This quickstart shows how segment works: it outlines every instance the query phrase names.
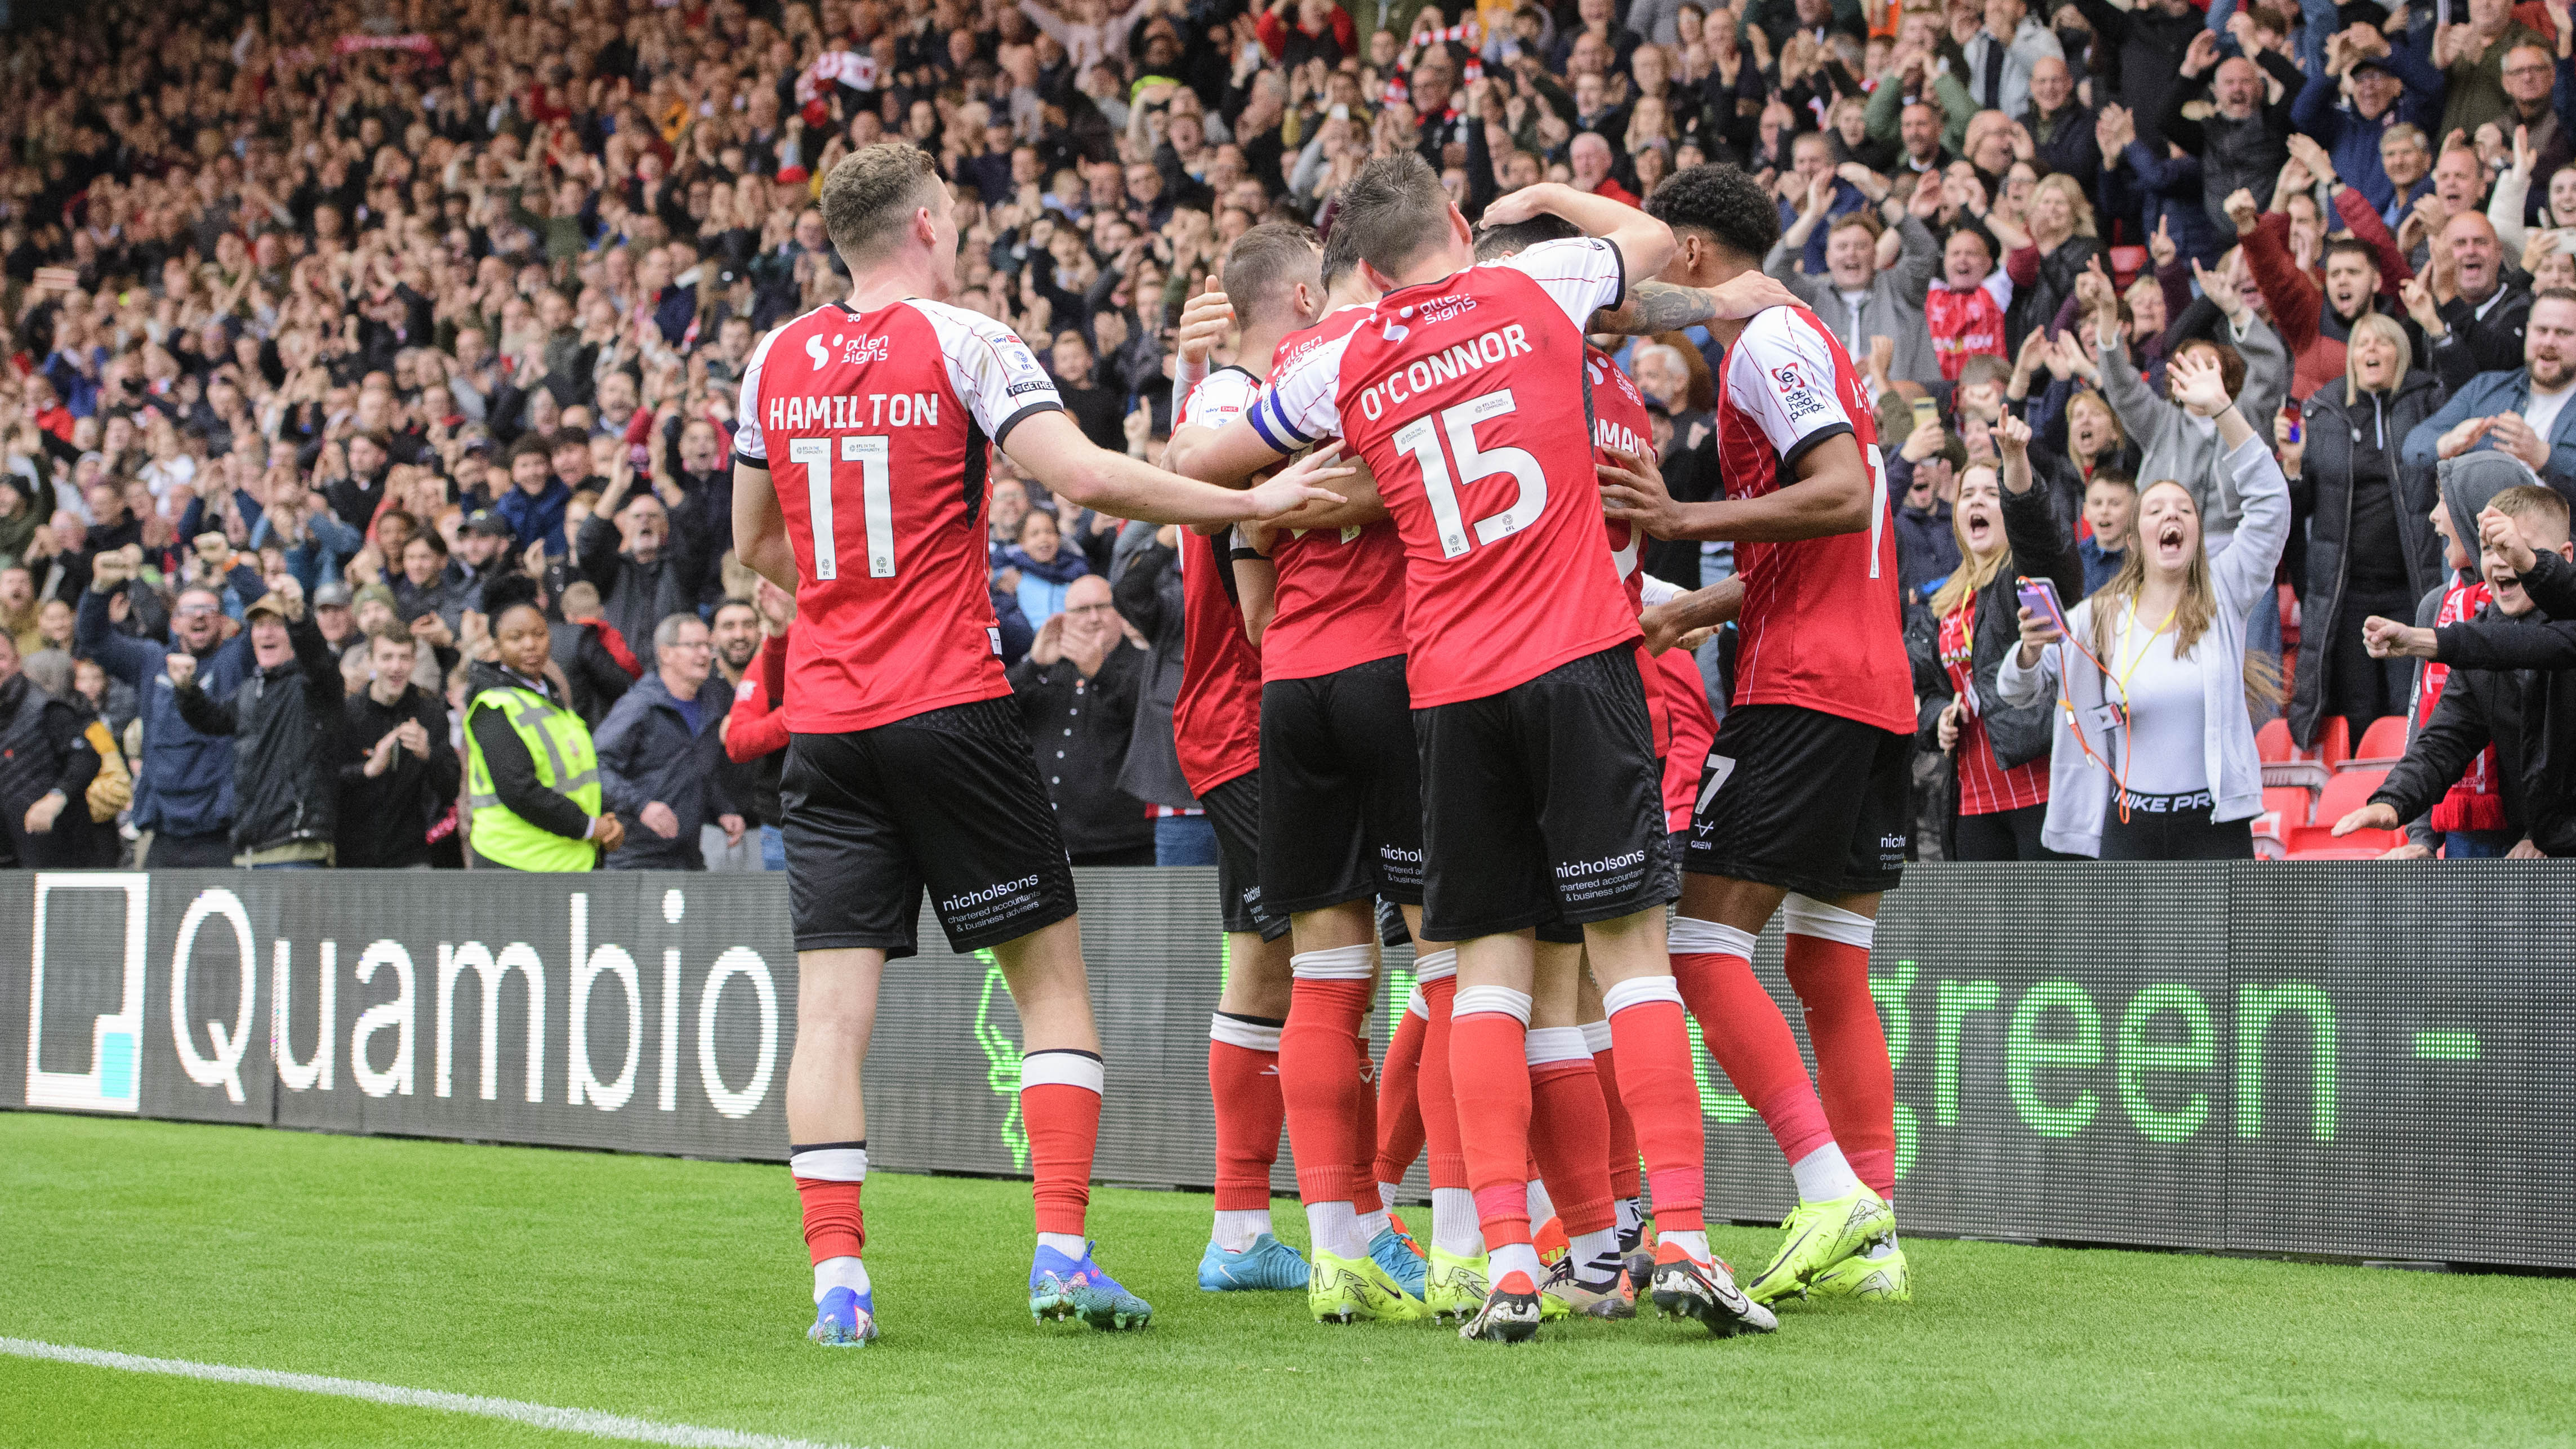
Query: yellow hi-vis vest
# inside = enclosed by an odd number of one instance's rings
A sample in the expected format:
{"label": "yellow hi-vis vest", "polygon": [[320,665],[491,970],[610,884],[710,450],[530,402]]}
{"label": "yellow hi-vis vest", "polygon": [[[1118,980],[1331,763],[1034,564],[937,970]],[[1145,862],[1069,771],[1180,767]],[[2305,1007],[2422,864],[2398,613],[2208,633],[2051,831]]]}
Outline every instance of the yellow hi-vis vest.
{"label": "yellow hi-vis vest", "polygon": [[578,715],[532,691],[514,687],[486,689],[467,704],[468,796],[471,849],[494,862],[519,870],[551,872],[588,871],[596,865],[596,847],[589,841],[563,837],[523,819],[500,802],[483,751],[471,728],[473,712],[485,708],[500,710],[531,755],[539,782],[567,797],[591,817],[601,813],[602,791],[591,733]]}

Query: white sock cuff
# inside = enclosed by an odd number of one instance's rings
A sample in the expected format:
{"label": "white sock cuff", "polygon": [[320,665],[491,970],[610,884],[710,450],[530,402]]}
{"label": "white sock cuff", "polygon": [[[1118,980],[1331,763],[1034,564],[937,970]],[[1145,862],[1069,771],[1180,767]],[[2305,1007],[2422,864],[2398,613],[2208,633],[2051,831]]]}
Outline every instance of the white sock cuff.
{"label": "white sock cuff", "polygon": [[1755,935],[1717,922],[1678,915],[1672,919],[1668,933],[1668,950],[1673,954],[1714,954],[1739,956],[1749,960],[1754,949]]}
{"label": "white sock cuff", "polygon": [[1406,1014],[1418,1016],[1428,1021],[1427,1002],[1418,984],[1410,990],[1405,1009]]}
{"label": "white sock cuff", "polygon": [[1602,991],[1605,1016],[1614,1016],[1619,1012],[1633,1006],[1655,1002],[1670,1002],[1678,1006],[1683,1003],[1675,979],[1669,975],[1654,975],[1629,978],[1612,984]]}
{"label": "white sock cuff", "polygon": [[1584,1036],[1587,1052],[1594,1056],[1613,1047],[1613,1033],[1606,1019],[1585,1023],[1579,1028]]}
{"label": "white sock cuff", "polygon": [[1320,980],[1366,980],[1373,974],[1376,962],[1375,948],[1364,944],[1297,954],[1291,957],[1292,975],[1297,979]]}
{"label": "white sock cuff", "polygon": [[1212,1014],[1210,1033],[1211,1040],[1251,1051],[1274,1053],[1278,1051],[1282,1027],[1275,1025],[1264,1025],[1217,1012]]}
{"label": "white sock cuff", "polygon": [[1801,935],[1867,948],[1873,944],[1875,923],[1872,918],[1792,892],[1784,900],[1785,928],[1788,934]]}
{"label": "white sock cuff", "polygon": [[1527,993],[1496,985],[1461,987],[1457,993],[1453,1009],[1453,1019],[1477,1013],[1492,1013],[1510,1015],[1526,1028],[1531,1013],[1532,997]]}
{"label": "white sock cuff", "polygon": [[1028,1053],[1022,1058],[1021,1085],[1022,1090],[1043,1085],[1067,1085],[1102,1094],[1104,1086],[1104,1066],[1100,1057],[1087,1051],[1058,1049]]}
{"label": "white sock cuff", "polygon": [[865,1182],[868,1156],[864,1147],[830,1147],[792,1151],[790,1161],[791,1177],[812,1181]]}
{"label": "white sock cuff", "polygon": [[1525,1035],[1525,1063],[1533,1067],[1567,1061],[1590,1061],[1591,1053],[1582,1027],[1530,1028]]}
{"label": "white sock cuff", "polygon": [[1456,952],[1453,947],[1418,955],[1413,968],[1416,981],[1426,982],[1452,978],[1456,975]]}

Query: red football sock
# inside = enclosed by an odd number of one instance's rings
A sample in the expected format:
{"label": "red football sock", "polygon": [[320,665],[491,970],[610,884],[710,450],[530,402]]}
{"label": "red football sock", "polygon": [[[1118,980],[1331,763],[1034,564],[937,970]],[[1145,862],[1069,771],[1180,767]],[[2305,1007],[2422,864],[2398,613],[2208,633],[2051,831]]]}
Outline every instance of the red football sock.
{"label": "red football sock", "polygon": [[[1384,1210],[1374,1173],[1376,1152],[1379,1076],[1365,1032],[1354,1038],[1357,1071],[1355,1087],[1351,1097],[1352,1113],[1349,1139],[1355,1155],[1352,1165],[1352,1199],[1355,1212],[1367,1215]],[[1367,1008],[1363,1007],[1363,1023]]]}
{"label": "red football sock", "polygon": [[1551,1058],[1530,1064],[1531,1097],[1530,1142],[1562,1229],[1569,1238],[1614,1227],[1616,1215],[1607,1174],[1608,1117],[1598,1077],[1579,1028],[1530,1030],[1527,1053]]}
{"label": "red football sock", "polygon": [[1617,1088],[1634,1125],[1651,1188],[1658,1231],[1693,1231],[1703,1228],[1705,1180],[1705,1140],[1690,1039],[1682,1008],[1670,978],[1644,977],[1615,983],[1603,992],[1618,1061]]}
{"label": "red football sock", "polygon": [[1341,952],[1302,953],[1295,958],[1290,1012],[1281,1037],[1279,1065],[1286,1120],[1300,1194],[1304,1203],[1356,1202],[1353,1165],[1362,1161],[1360,1141],[1351,1135],[1358,1119],[1354,1098],[1362,1091],[1356,1034],[1367,1007],[1370,984],[1365,946],[1357,948],[1357,975],[1322,975],[1315,972],[1342,970],[1339,959],[1318,963],[1314,958],[1340,958]]}
{"label": "red football sock", "polygon": [[866,1163],[864,1140],[790,1146],[790,1171],[802,1206],[803,1228],[813,1263],[820,1263],[832,1258],[860,1256],[865,1238],[861,1199]]}
{"label": "red football sock", "polygon": [[1417,1089],[1428,1156],[1429,1181],[1433,1188],[1466,1189],[1468,1180],[1456,1106],[1451,1066],[1455,977],[1451,975],[1422,982],[1428,1012]]}
{"label": "red football sock", "polygon": [[1029,1144],[1036,1232],[1082,1235],[1101,1112],[1103,1071],[1100,1057],[1087,1051],[1047,1049],[1023,1057],[1020,1100],[1024,1128]]}
{"label": "red football sock", "polygon": [[1428,1018],[1406,1009],[1400,1016],[1387,1056],[1378,1071],[1376,1153],[1371,1176],[1374,1183],[1399,1183],[1425,1145],[1425,1127],[1418,1089]]}
{"label": "red football sock", "polygon": [[1530,1077],[1525,1057],[1525,1025],[1519,1014],[1528,1010],[1528,995],[1488,985],[1461,990],[1452,1023],[1450,1063],[1463,1149],[1481,1225],[1489,1248],[1530,1242],[1527,1196],[1528,1134],[1532,1102]]}
{"label": "red football sock", "polygon": [[[1640,1197],[1641,1189],[1638,1139],[1634,1122],[1620,1095],[1613,1046],[1604,1045],[1592,1055],[1608,1118],[1607,1166],[1612,1198],[1622,1200]],[[1607,1022],[1598,1024],[1600,1030],[1586,1026],[1587,1038],[1607,1032]]]}
{"label": "red football sock", "polygon": [[1769,993],[1752,974],[1748,954],[1676,953],[1673,957],[1677,985],[1711,1052],[1741,1096],[1761,1115],[1788,1163],[1795,1163],[1834,1137],[1787,1022]]}
{"label": "red football sock", "polygon": [[1885,1198],[1893,1195],[1894,1169],[1893,1074],[1885,1035],[1869,988],[1868,961],[1873,924],[1867,917],[1792,896],[1785,948],[1786,973],[1800,1000],[1816,1059],[1822,1106],[1834,1136],[1856,1176]]}
{"label": "red football sock", "polygon": [[1212,1023],[1208,1069],[1216,1132],[1215,1210],[1222,1211],[1266,1211],[1271,1199],[1271,1174],[1278,1152],[1285,1115],[1277,1066],[1280,1022],[1217,1013]]}

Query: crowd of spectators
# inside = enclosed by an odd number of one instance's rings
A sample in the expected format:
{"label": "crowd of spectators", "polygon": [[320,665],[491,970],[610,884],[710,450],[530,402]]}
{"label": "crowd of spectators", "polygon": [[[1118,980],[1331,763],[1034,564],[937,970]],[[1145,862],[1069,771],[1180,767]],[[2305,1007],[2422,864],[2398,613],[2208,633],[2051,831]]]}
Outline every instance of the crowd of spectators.
{"label": "crowd of spectators", "polygon": [[[1094,441],[1151,457],[1169,428],[1171,328],[1236,236],[1265,219],[1329,225],[1336,190],[1370,154],[1417,149],[1472,220],[1496,195],[1546,177],[1633,201],[1692,165],[1740,164],[1776,194],[1784,238],[1769,260],[1869,369],[1915,633],[1938,656],[1940,587],[2030,517],[1996,490],[2008,421],[2087,593],[2114,583],[2137,542],[2142,487],[2179,483],[2213,558],[2237,539],[2248,508],[2220,430],[2176,391],[2174,363],[2199,353],[2288,476],[2292,513],[2277,582],[2252,602],[2242,646],[2289,683],[2286,717],[2298,744],[2432,701],[2367,627],[2476,584],[2482,521],[2441,517],[2436,463],[2471,452],[2509,455],[2562,495],[2576,491],[2576,78],[2567,4],[2106,0],[1584,0],[1350,11],[1327,0],[553,0],[381,0],[21,7],[0,113],[0,295],[14,343],[0,386],[0,621],[0,716],[45,742],[0,807],[22,863],[457,865],[459,724],[469,668],[494,654],[485,588],[527,574],[545,601],[560,692],[597,735],[605,805],[628,825],[610,867],[775,866],[782,650],[793,606],[731,563],[729,442],[736,386],[759,334],[847,286],[814,204],[819,179],[855,146],[904,139],[935,154],[959,201],[959,302],[1021,331]],[[988,481],[993,603],[1040,767],[1087,858],[1198,860],[1206,833],[1171,760],[1174,550],[1151,529],[1065,505],[996,455]],[[1711,339],[1700,331],[1618,344],[1653,409],[1667,487],[1688,498],[1715,494]],[[1997,637],[1952,692],[1923,679],[1934,854],[1958,808],[1958,707],[1996,667]],[[2476,817],[2520,844],[2540,785],[2491,783],[2556,758],[2520,719],[2472,774],[2512,810]],[[1655,543],[1644,566],[1688,589],[1730,570],[1726,547]]]}

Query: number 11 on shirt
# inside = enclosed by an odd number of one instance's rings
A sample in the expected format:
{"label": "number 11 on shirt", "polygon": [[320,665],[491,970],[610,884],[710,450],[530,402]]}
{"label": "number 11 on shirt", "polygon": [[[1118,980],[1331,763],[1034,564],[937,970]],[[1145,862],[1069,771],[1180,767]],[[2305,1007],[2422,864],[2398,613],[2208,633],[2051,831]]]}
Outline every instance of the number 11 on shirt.
{"label": "number 11 on shirt", "polygon": [[[885,436],[842,436],[839,440],[839,461],[861,464],[861,511],[867,545],[870,578],[892,578],[896,573],[888,440]],[[832,440],[823,438],[795,438],[788,444],[789,461],[803,465],[806,472],[816,581],[837,579],[837,550],[833,496],[834,461]]]}

